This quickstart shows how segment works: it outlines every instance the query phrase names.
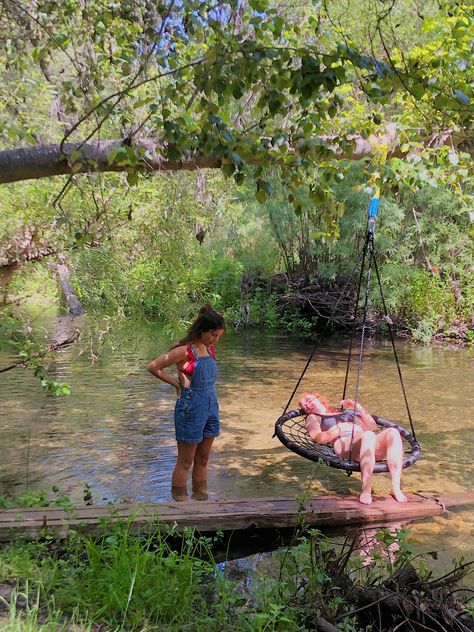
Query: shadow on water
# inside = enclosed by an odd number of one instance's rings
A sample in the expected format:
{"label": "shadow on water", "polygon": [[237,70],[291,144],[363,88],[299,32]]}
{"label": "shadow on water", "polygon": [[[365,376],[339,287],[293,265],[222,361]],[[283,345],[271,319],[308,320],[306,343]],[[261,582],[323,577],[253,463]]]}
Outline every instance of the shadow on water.
{"label": "shadow on water", "polygon": [[[164,501],[170,499],[170,478],[176,455],[173,421],[174,390],[147,374],[146,362],[168,349],[170,342],[160,332],[139,324],[133,333],[93,362],[86,353],[78,356],[75,348],[61,350],[51,371],[53,378],[71,385],[71,397],[56,399],[43,392],[31,372],[20,369],[3,374],[0,383],[0,440],[3,446],[0,467],[0,494],[16,495],[27,487],[49,489],[55,484],[75,502],[81,501],[85,484],[91,486],[94,502],[125,501]],[[280,416],[305,364],[314,343],[279,334],[244,331],[239,334],[228,334],[218,345],[219,377],[218,383],[223,431],[215,444],[210,469],[209,487],[213,498],[294,497],[306,491],[315,495],[345,495],[358,493],[360,483],[359,474],[348,478],[345,473],[306,460],[287,450],[272,436],[276,419]],[[471,490],[474,476],[472,457],[474,419],[465,412],[473,409],[473,350],[439,346],[427,347],[400,342],[397,348],[416,431],[423,449],[421,461],[404,472],[404,486],[408,491],[447,494]],[[368,341],[362,372],[360,401],[376,414],[398,421],[409,428],[390,343]],[[348,340],[334,337],[322,341],[299,390],[322,391],[336,404],[341,398],[346,367]],[[468,554],[474,551],[474,525],[468,511],[460,522],[455,516],[429,522],[435,532],[439,525],[457,537],[445,539],[456,549]],[[388,475],[376,475],[373,490],[378,495],[389,492]],[[354,397],[354,370],[346,395]],[[0,354],[0,367],[12,361],[6,354]],[[430,538],[421,526],[418,531],[423,538]]]}

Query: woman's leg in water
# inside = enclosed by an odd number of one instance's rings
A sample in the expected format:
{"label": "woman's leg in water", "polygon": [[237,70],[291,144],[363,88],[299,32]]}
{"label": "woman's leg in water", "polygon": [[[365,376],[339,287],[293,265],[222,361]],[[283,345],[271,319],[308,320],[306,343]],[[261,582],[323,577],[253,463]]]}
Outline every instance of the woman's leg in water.
{"label": "woman's leg in water", "polygon": [[195,453],[192,474],[193,499],[203,500],[207,499],[207,467],[214,437],[206,437],[198,445]]}
{"label": "woman's leg in water", "polygon": [[194,460],[197,447],[197,443],[190,444],[178,441],[177,443],[178,449],[178,454],[176,463],[172,477],[172,495],[175,500],[185,500],[187,496],[186,486],[189,473]]}

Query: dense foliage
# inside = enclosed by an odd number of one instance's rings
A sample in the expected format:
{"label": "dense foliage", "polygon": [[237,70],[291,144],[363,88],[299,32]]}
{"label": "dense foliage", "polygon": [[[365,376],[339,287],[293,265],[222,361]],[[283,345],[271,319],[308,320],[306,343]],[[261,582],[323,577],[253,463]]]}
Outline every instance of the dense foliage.
{"label": "dense foliage", "polygon": [[[302,525],[296,532],[291,546],[241,566],[228,560],[218,563],[216,558],[229,543],[222,542],[222,533],[211,537],[199,536],[187,528],[182,534],[172,528],[166,531],[151,523],[137,532],[130,523],[104,520],[99,533],[93,536],[77,532],[61,542],[46,539],[38,542],[12,542],[2,546],[0,553],[0,623],[6,632],[73,629],[114,631],[123,630],[173,632],[187,629],[195,631],[284,631],[328,630],[385,632],[407,626],[412,630],[445,630],[472,629],[471,591],[455,585],[472,572],[472,565],[457,561],[454,570],[439,577],[433,575],[424,559],[413,555],[406,532],[377,531],[370,539],[364,535],[332,541],[316,530],[309,530]],[[57,500],[66,508],[65,499]]]}
{"label": "dense foliage", "polygon": [[[319,313],[325,314],[357,265],[370,190],[382,186],[382,207],[376,238],[388,306],[398,328],[426,342],[439,333],[472,341],[472,252],[469,211],[472,206],[472,95],[473,10],[469,3],[366,2],[356,8],[340,2],[273,3],[269,0],[214,2],[66,2],[0,0],[0,8],[0,158],[3,182],[40,177],[43,164],[56,164],[65,177],[4,184],[0,190],[1,211],[0,282],[3,294],[2,339],[10,341],[49,387],[40,365],[42,332],[36,327],[39,301],[57,304],[67,295],[69,310],[118,316],[144,315],[174,329],[204,301],[211,300],[236,325],[282,326],[299,333],[313,330]],[[325,296],[317,309],[311,308],[313,291]],[[374,292],[373,314],[376,326],[380,300]],[[365,157],[356,168],[350,162]]]}
{"label": "dense foliage", "polygon": [[[335,199],[344,201],[345,211],[330,231],[322,229],[322,216],[327,210],[307,204],[296,216],[275,174],[266,175],[276,191],[265,206],[256,201],[250,186],[238,189],[217,174],[178,175],[162,180],[149,180],[124,191],[116,176],[106,176],[110,197],[105,205],[97,194],[97,208],[90,208],[85,190],[77,188],[63,203],[63,217],[29,196],[39,185],[23,185],[27,206],[20,205],[14,196],[3,197],[3,209],[12,218],[10,244],[14,233],[24,235],[22,224],[35,234],[33,247],[67,253],[76,292],[87,312],[112,312],[124,316],[141,315],[167,324],[188,319],[199,304],[210,299],[232,322],[266,326],[309,326],[316,314],[303,298],[314,287],[338,293],[357,269],[366,226],[367,195],[362,188],[363,176],[357,168],[334,188]],[[473,308],[472,282],[473,260],[468,218],[455,197],[442,189],[425,188],[416,193],[407,192],[383,196],[376,241],[383,285],[390,314],[401,328],[426,341],[436,334],[460,334],[468,338]],[[7,291],[14,298],[34,293],[36,299],[50,286],[49,296],[55,297],[53,267],[46,256],[41,262],[24,264],[11,278]],[[11,312],[24,322],[30,299],[9,306]],[[381,304],[374,287],[373,310]],[[302,298],[297,302],[290,300],[297,290]]]}

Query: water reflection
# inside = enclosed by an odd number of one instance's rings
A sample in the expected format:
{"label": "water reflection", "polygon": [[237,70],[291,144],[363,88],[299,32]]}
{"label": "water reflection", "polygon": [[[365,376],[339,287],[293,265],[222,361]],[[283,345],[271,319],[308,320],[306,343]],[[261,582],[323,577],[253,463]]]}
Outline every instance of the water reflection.
{"label": "water reflection", "polygon": [[[56,399],[42,392],[30,372],[19,369],[0,376],[0,440],[3,448],[0,469],[0,493],[21,493],[27,485],[47,489],[55,485],[79,502],[86,484],[91,486],[95,502],[135,500],[158,501],[170,499],[170,476],[175,457],[173,421],[174,390],[150,376],[145,370],[146,362],[166,349],[170,342],[157,332],[142,328],[115,350],[106,352],[93,365],[85,353],[78,357],[73,347],[58,354],[53,377],[71,384],[71,397]],[[212,457],[209,485],[211,496],[221,498],[280,496],[293,497],[306,489],[315,494],[356,494],[360,487],[359,478],[306,460],[285,449],[271,433],[306,362],[313,343],[280,335],[245,332],[227,335],[218,345],[219,389],[223,431]],[[474,437],[474,420],[465,412],[473,410],[474,398],[472,392],[473,350],[439,346],[424,347],[405,343],[397,347],[415,426],[423,451],[421,460],[403,473],[405,490],[444,494],[470,490],[474,479],[471,441]],[[378,415],[408,423],[390,343],[369,343],[362,371],[360,401]],[[347,340],[332,338],[322,343],[307,372],[301,390],[316,388],[336,402],[341,398],[346,366]],[[464,542],[474,551],[473,525],[469,513],[465,515]],[[375,495],[387,493],[389,486],[388,474],[374,476]],[[352,377],[347,395],[354,396],[354,381]],[[0,367],[10,362],[5,354],[0,356]]]}

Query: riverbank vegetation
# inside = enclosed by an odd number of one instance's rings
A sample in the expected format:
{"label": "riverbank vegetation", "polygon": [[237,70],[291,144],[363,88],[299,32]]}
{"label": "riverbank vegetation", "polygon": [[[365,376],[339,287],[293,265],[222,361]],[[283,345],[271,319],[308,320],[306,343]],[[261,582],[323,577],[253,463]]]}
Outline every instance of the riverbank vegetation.
{"label": "riverbank vegetation", "polygon": [[[61,393],[61,385],[49,384],[41,369],[41,357],[57,340],[56,331],[45,345],[40,313],[45,304],[76,316],[84,312],[110,320],[105,331],[124,318],[135,317],[158,321],[175,334],[202,302],[211,301],[236,326],[279,327],[300,335],[320,331],[326,322],[338,330],[351,326],[358,262],[366,225],[366,211],[370,195],[380,187],[382,201],[376,236],[381,275],[391,318],[398,332],[426,343],[438,337],[473,342],[473,248],[471,232],[472,188],[472,37],[474,16],[468,3],[424,3],[423,10],[409,0],[398,0],[388,10],[384,3],[365,3],[355,12],[343,3],[302,2],[290,8],[265,0],[242,2],[135,3],[69,3],[66,10],[46,1],[29,8],[11,0],[2,0],[0,18],[0,73],[2,77],[0,121],[0,242],[1,336],[38,374],[48,388]],[[385,333],[380,300],[374,288],[369,322],[372,332]]]}
{"label": "riverbank vegetation", "polygon": [[[141,533],[131,530],[131,523],[114,523],[104,521],[101,536],[92,537],[80,532],[72,533],[67,540],[4,543],[0,550],[0,624],[5,632],[68,630],[114,632],[121,630],[176,632],[184,630],[227,632],[248,630],[254,632],[319,630],[323,632],[387,632],[399,629],[453,631],[474,629],[472,591],[463,587],[467,576],[472,573],[472,563],[455,562],[453,571],[436,578],[425,559],[413,555],[406,532],[391,533],[386,530],[331,540],[318,531],[306,529],[301,525],[289,546],[240,566],[238,561],[222,560],[221,534],[200,535],[187,528],[182,535],[173,529],[164,531],[151,524]],[[55,501],[65,508],[67,499],[58,496]]]}
{"label": "riverbank vegetation", "polygon": [[[307,204],[297,216],[274,172],[268,175],[274,189],[273,198],[262,205],[255,200],[251,187],[237,187],[218,174],[188,174],[144,182],[130,189],[117,177],[107,177],[108,201],[93,212],[87,197],[95,187],[92,181],[84,192],[76,188],[63,203],[63,216],[58,217],[56,211],[45,212],[44,199],[49,188],[35,184],[22,185],[20,195],[30,200],[26,209],[12,192],[0,191],[3,216],[10,219],[4,244],[4,257],[21,259],[21,251],[32,260],[19,263],[4,286],[3,323],[15,327],[15,317],[24,332],[37,315],[38,307],[27,318],[32,303],[46,300],[59,308],[66,292],[61,274],[66,275],[82,309],[98,315],[113,314],[123,317],[142,317],[167,324],[185,321],[200,303],[210,301],[237,326],[279,327],[297,333],[310,333],[331,317],[333,328],[348,329],[351,323],[361,248],[365,234],[368,197],[364,189],[364,172],[354,167],[334,189],[335,204],[344,204],[345,213],[327,230],[323,229],[325,208]],[[457,199],[445,190],[426,187],[414,193],[407,190],[383,195],[376,244],[382,282],[389,312],[397,330],[425,343],[435,337],[450,337],[469,342],[473,341],[472,315],[474,311],[473,271],[474,249],[469,233],[469,217],[459,206]],[[383,330],[380,297],[374,284],[370,320],[373,327]],[[35,252],[48,252],[35,262]]]}

